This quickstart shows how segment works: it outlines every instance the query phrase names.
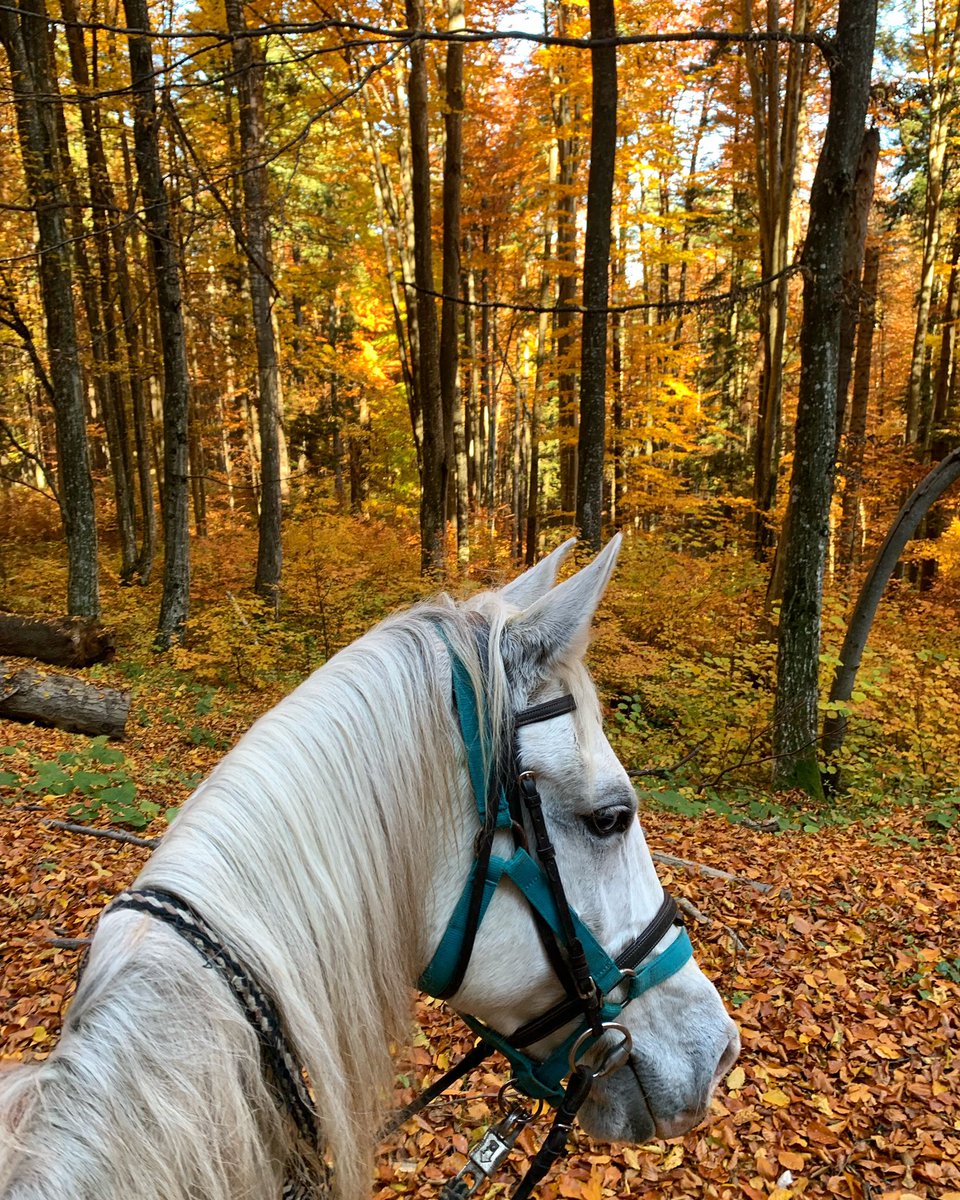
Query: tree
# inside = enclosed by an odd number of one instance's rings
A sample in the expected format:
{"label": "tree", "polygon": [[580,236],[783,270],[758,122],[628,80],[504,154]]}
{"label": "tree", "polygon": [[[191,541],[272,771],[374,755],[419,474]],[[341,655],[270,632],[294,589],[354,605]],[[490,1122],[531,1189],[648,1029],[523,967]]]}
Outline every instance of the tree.
{"label": "tree", "polygon": [[[786,274],[791,254],[791,220],[804,92],[811,46],[793,41],[788,47],[786,72],[782,68],[779,45],[769,41],[764,47],[746,43],[744,51],[751,96],[759,228],[761,277],[774,281],[761,294],[759,316],[763,364],[760,378],[754,451],[755,552],[763,558],[773,539],[768,517],[776,499],[781,447],[781,417],[784,357],[789,298],[789,280]],[[793,7],[792,33],[806,34],[809,14],[806,0],[797,0]],[[767,32],[774,32],[780,28],[780,0],[767,0]],[[753,28],[751,0],[743,0],[743,29]]]}
{"label": "tree", "polygon": [[[616,157],[617,125],[617,52],[615,44],[591,47],[593,73],[590,160],[583,276],[583,327],[582,338],[576,522],[585,543],[599,551],[602,531],[605,439],[607,333],[612,202]],[[616,36],[615,0],[590,0],[591,38],[607,40]]]}
{"label": "tree", "polygon": [[257,360],[258,406],[260,441],[260,501],[255,591],[277,611],[282,567],[282,471],[280,446],[283,403],[273,312],[274,293],[272,240],[269,224],[267,174],[265,165],[264,60],[257,40],[249,36],[240,0],[224,0],[239,101],[239,123],[244,206],[244,233]]}
{"label": "tree", "polygon": [[[469,519],[467,485],[467,451],[464,426],[464,408],[460,392],[459,363],[459,297],[461,274],[461,206],[463,153],[462,134],[464,99],[463,92],[463,44],[455,41],[447,45],[445,80],[446,89],[443,188],[443,213],[442,302],[439,347],[439,368],[445,439],[445,451],[448,462],[454,464],[455,502],[458,559],[462,562],[469,561]],[[465,26],[464,0],[448,0],[448,31],[461,32]]]}
{"label": "tree", "polygon": [[164,556],[163,587],[157,637],[158,646],[165,648],[182,637],[189,611],[190,577],[188,439],[190,389],[178,259],[160,161],[155,76],[146,0],[124,0],[125,19],[131,32],[128,38],[134,118],[134,152],[150,250],[152,273],[156,291],[163,369],[163,512]]}
{"label": "tree", "polygon": [[866,114],[876,31],[876,0],[840,0],[835,36],[829,54],[831,89],[827,126],[811,193],[809,223],[803,256],[805,275],[801,337],[801,373],[784,556],[784,590],[779,629],[774,723],[775,781],[781,787],[799,786],[821,800],[823,793],[817,765],[817,741],[821,612],[835,463],[838,361],[842,304],[842,277],[844,252]]}
{"label": "tree", "polygon": [[[414,257],[417,313],[419,333],[419,373],[418,386],[423,426],[420,518],[421,543],[421,565],[424,573],[442,573],[445,563],[445,538],[448,467],[439,371],[439,335],[434,294],[429,149],[428,83],[424,42],[416,40],[410,44],[409,106],[412,203],[414,226]],[[424,26],[423,0],[406,0],[407,25],[412,30],[422,30]]]}
{"label": "tree", "polygon": [[929,398],[924,399],[924,373],[927,356],[927,338],[939,246],[942,209],[950,163],[947,151],[956,110],[958,74],[960,70],[960,5],[954,0],[933,0],[931,26],[920,33],[925,83],[929,96],[925,153],[921,270],[917,297],[915,330],[905,402],[906,417],[905,442],[911,445],[923,440],[929,419]]}
{"label": "tree", "polygon": [[48,23],[42,0],[23,0],[18,9],[8,6],[0,10],[0,36],[9,62],[24,173],[37,225],[40,286],[45,319],[60,481],[59,492],[68,559],[67,608],[69,615],[96,617],[100,613],[98,542],[86,426],[85,399],[78,352],[76,312],[72,288],[73,274],[65,218],[66,208],[53,111],[54,93],[48,50]]}

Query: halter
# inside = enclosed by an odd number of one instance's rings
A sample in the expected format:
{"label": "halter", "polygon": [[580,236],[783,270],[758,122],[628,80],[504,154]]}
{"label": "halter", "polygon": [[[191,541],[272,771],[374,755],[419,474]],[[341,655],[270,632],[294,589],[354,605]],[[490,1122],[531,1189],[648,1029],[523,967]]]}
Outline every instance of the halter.
{"label": "halter", "polygon": [[[567,900],[533,772],[523,769],[516,734],[519,728],[553,719],[576,709],[573,697],[567,694],[515,713],[500,763],[487,770],[483,750],[491,744],[490,720],[485,698],[478,699],[467,667],[444,637],[451,660],[454,707],[466,753],[468,770],[481,828],[476,839],[474,863],[436,952],[419,980],[420,989],[440,999],[451,997],[462,984],[478,931],[496,889],[505,877],[517,887],[529,904],[546,952],[567,997],[508,1036],[470,1017],[463,1018],[485,1043],[501,1051],[513,1067],[515,1087],[533,1098],[559,1105],[565,1098],[564,1078],[578,1069],[582,1057],[608,1032],[618,1033],[620,1041],[607,1053],[599,1069],[589,1072],[591,1080],[625,1066],[632,1049],[632,1035],[617,1019],[630,1001],[675,974],[692,956],[691,942],[679,919],[676,902],[665,892],[660,909],[643,932],[614,959],[600,944]],[[579,1018],[574,1028],[544,1060],[535,1060],[525,1050]],[[493,841],[500,830],[512,833],[515,851],[508,859],[493,853]],[[677,936],[666,950],[650,959],[656,945],[673,925],[680,926]],[[531,854],[525,830],[532,830],[534,846]]]}

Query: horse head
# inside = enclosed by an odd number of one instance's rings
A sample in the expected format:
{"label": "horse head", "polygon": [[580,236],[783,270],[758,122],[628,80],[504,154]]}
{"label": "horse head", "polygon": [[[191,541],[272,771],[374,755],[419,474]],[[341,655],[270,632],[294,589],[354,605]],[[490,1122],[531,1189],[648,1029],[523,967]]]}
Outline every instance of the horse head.
{"label": "horse head", "polygon": [[[686,935],[670,918],[676,913],[660,884],[638,818],[636,792],[603,731],[600,706],[583,660],[593,617],[615,565],[619,536],[588,566],[556,586],[554,579],[572,541],[497,594],[466,603],[480,620],[487,644],[481,705],[490,718],[489,740],[510,743],[489,755],[489,770],[505,775],[502,818],[492,836],[489,866],[477,865],[477,813],[463,813],[456,864],[444,864],[434,891],[427,984],[437,979],[464,950],[462,925],[468,925],[469,887],[462,892],[454,925],[448,925],[458,881],[482,869],[493,888],[479,923],[468,932],[465,959],[440,992],[510,1056],[536,1093],[553,1099],[557,1078],[583,1057],[596,1073],[580,1118],[586,1130],[601,1139],[638,1141],[681,1134],[704,1118],[714,1086],[738,1056],[739,1038],[716,990],[690,956]],[[583,943],[595,945],[590,994],[578,998],[571,977],[571,952],[555,906],[537,849],[546,837],[555,852],[562,894]],[[536,814],[505,797],[518,776],[537,793],[545,828],[538,831]],[[642,944],[645,930],[654,938],[633,970],[616,971],[622,950]],[[668,907],[667,926],[650,927]],[[475,798],[464,788],[468,810]],[[633,980],[648,975],[642,989]]]}

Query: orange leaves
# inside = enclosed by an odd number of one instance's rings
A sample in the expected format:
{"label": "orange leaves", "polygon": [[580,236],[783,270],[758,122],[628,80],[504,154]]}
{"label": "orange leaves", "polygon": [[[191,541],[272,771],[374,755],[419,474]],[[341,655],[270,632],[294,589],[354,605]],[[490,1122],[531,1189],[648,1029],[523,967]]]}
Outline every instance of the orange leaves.
{"label": "orange leaves", "polygon": [[[539,1192],[539,1200],[820,1200],[826,1196],[850,1200],[960,1200],[960,962],[960,904],[955,853],[923,837],[922,814],[904,810],[887,822],[884,839],[868,824],[775,836],[714,818],[647,812],[643,818],[651,847],[772,884],[766,895],[740,884],[661,868],[664,883],[712,920],[691,930],[698,961],[720,989],[742,1030],[744,1051],[721,1085],[704,1124],[682,1138],[636,1146],[606,1146],[577,1133],[565,1158]],[[1,1053],[13,1058],[47,1053],[59,1029],[64,1002],[71,992],[78,953],[54,948],[45,938],[86,934],[105,899],[133,876],[143,851],[82,841],[39,824],[43,814],[0,806],[5,889],[0,898],[0,938],[5,944],[5,971],[0,980]],[[378,1200],[435,1200],[439,1186],[462,1166],[468,1147],[492,1119],[503,1066],[496,1060],[456,1093],[413,1120],[383,1147],[370,1194]],[[244,709],[215,725],[207,691],[157,684],[143,700],[149,720],[128,748],[132,771],[153,796],[179,802],[184,786],[160,770],[165,755],[178,765],[195,750],[201,767],[214,763],[220,751],[192,733],[195,728],[229,739],[264,698],[232,691],[229,700]],[[425,1032],[400,1053],[397,1103],[410,1100],[417,1080],[430,1079],[470,1048],[473,1038],[446,1007],[423,1002],[417,1012]],[[525,1131],[490,1200],[510,1189],[536,1151],[546,1131],[543,1119]],[[328,616],[356,620],[348,592],[364,590],[364,574],[339,575],[323,598]],[[35,732],[33,752],[51,758],[68,745],[69,735]],[[404,557],[378,534],[384,547],[383,571]],[[40,799],[49,815],[61,815],[65,798]],[[735,931],[747,949],[734,950],[725,926]],[[10,754],[8,766],[19,771],[26,763]],[[322,550],[336,553],[331,533]]]}

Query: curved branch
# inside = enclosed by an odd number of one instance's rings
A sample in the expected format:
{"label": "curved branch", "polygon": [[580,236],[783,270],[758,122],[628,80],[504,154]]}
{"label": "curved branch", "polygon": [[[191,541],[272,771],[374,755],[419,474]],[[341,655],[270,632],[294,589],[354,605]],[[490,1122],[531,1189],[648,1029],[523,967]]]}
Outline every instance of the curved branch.
{"label": "curved branch", "polygon": [[[938,463],[916,487],[902,507],[884,541],[864,581],[854,608],[840,654],[840,663],[836,670],[829,696],[829,701],[843,703],[851,697],[867,639],[885,588],[907,543],[913,536],[922,518],[932,506],[960,476],[960,446]],[[829,713],[824,721],[822,739],[823,751],[828,754],[836,753],[841,748],[847,725],[847,717],[838,713]]]}

